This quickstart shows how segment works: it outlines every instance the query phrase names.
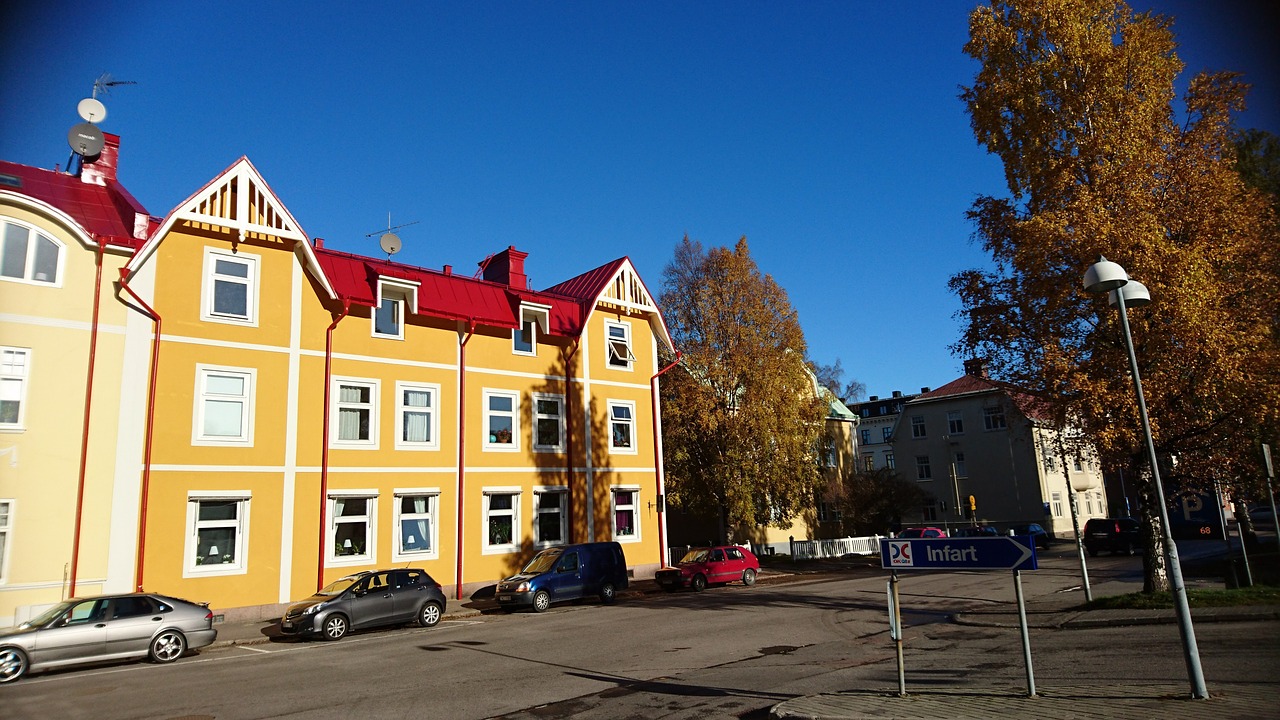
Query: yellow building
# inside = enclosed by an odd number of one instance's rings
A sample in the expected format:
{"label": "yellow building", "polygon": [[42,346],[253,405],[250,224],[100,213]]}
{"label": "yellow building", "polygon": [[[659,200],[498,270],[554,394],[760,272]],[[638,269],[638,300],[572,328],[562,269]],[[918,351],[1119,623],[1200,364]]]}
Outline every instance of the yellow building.
{"label": "yellow building", "polygon": [[121,299],[147,331],[128,338],[151,351],[144,378],[125,387],[140,394],[145,416],[136,484],[144,519],[136,538],[135,585],[204,602],[231,614],[266,616],[347,572],[393,565],[423,567],[457,599],[512,573],[538,548],[570,542],[617,539],[636,575],[650,574],[662,561],[663,532],[656,382],[658,343],[670,344],[660,313],[628,259],[617,260],[540,292],[526,287],[525,254],[510,247],[483,260],[478,278],[343,253],[311,240],[247,159],[242,158],[167,215],[121,272]]}
{"label": "yellow building", "polygon": [[[113,280],[149,230],[149,215],[115,179],[120,138],[108,134],[102,154],[76,175],[0,161],[0,519],[0,627],[20,622],[72,593],[93,594],[107,589],[114,568],[129,568],[132,556],[126,540],[137,531],[136,458],[139,453],[140,408],[122,397],[122,378],[129,377],[125,349],[129,310],[114,297]],[[119,465],[120,458],[134,458],[134,468]]]}

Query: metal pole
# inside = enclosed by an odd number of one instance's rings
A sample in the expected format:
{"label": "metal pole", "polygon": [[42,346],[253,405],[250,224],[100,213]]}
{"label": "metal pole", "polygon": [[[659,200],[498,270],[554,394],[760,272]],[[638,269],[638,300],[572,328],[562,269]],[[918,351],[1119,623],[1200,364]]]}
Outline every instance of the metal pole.
{"label": "metal pole", "polygon": [[1119,289],[1114,292],[1119,309],[1130,368],[1133,379],[1147,452],[1156,492],[1156,504],[1159,510],[1166,555],[1181,638],[1193,699],[1205,699],[1209,697],[1202,669],[1187,596],[1176,545],[1171,536],[1167,505],[1163,489],[1147,410],[1131,335],[1123,290]]}
{"label": "metal pole", "polygon": [[[1219,481],[1214,479],[1215,500],[1217,504],[1218,516],[1222,531],[1222,536],[1226,547],[1229,566],[1233,581],[1239,586],[1232,555],[1233,555],[1233,548],[1230,537],[1225,516],[1225,506]],[[1237,522],[1238,531],[1241,541],[1241,554],[1245,569],[1246,587],[1253,587],[1253,582],[1246,549],[1244,535]]]}
{"label": "metal pole", "polygon": [[1021,638],[1022,642],[1028,689],[1028,697],[1036,697],[1036,693],[1027,619],[1026,616],[1025,603],[1020,574],[1020,570],[1014,570],[1013,573],[1020,625]]}
{"label": "metal pole", "polygon": [[891,619],[896,630],[895,636],[899,697],[906,697],[904,660],[903,651],[903,630],[901,619],[898,585],[899,580],[896,570],[891,572],[890,586],[894,617]]}
{"label": "metal pole", "polygon": [[1267,484],[1268,498],[1272,514],[1273,524],[1276,534],[1277,548],[1280,549],[1280,517],[1276,517],[1276,506],[1275,497],[1273,489],[1274,469],[1272,462],[1271,449],[1269,444],[1263,443],[1262,448]]}
{"label": "metal pole", "polygon": [[1125,516],[1127,517],[1131,516],[1130,501],[1125,488],[1123,468],[1118,469],[1125,510]]}

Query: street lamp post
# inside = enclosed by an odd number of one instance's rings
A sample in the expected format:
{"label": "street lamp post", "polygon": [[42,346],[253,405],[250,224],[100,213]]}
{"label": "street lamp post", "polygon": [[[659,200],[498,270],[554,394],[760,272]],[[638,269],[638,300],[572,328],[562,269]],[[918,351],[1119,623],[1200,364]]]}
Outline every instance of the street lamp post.
{"label": "street lamp post", "polygon": [[1130,369],[1134,384],[1147,453],[1155,488],[1167,561],[1183,648],[1193,699],[1207,699],[1208,694],[1202,669],[1187,597],[1176,546],[1171,535],[1167,506],[1161,479],[1146,405],[1127,316],[1126,303],[1139,307],[1150,303],[1150,295],[1143,284],[1130,280],[1122,266],[1106,260],[1104,256],[1086,271],[1083,282],[1085,290],[1092,293],[1109,293],[1109,302],[1119,309]]}

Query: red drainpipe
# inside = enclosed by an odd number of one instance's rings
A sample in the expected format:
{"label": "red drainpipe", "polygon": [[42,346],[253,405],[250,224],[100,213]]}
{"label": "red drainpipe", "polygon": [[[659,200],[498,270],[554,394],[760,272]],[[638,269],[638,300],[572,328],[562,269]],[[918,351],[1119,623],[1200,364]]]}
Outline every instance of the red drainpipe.
{"label": "red drainpipe", "polygon": [[564,413],[565,417],[566,477],[566,482],[568,486],[566,514],[568,521],[569,543],[575,542],[574,521],[574,506],[572,484],[574,461],[574,447],[572,439],[572,420],[574,416],[571,405],[573,388],[571,360],[580,347],[580,337],[574,339],[571,351],[565,361],[565,404]]}
{"label": "red drainpipe", "polygon": [[100,299],[103,263],[104,243],[101,238],[95,238],[97,243],[96,250],[96,267],[90,343],[88,359],[80,457],[73,532],[73,543],[69,577],[69,597],[75,597],[76,592],[84,491],[86,479],[94,371],[96,358],[96,346],[99,324]]}
{"label": "red drainpipe", "polygon": [[658,529],[660,560],[660,567],[667,567],[667,550],[665,542],[664,524],[661,517],[665,514],[664,479],[662,460],[660,455],[659,416],[657,379],[680,363],[683,354],[678,349],[674,360],[650,378],[651,389],[652,411],[653,416],[654,456],[656,468],[656,494],[661,503],[658,507],[659,515]]}
{"label": "red drainpipe", "polygon": [[135,293],[128,283],[128,271],[127,266],[120,268],[121,288],[133,298],[154,321],[154,333],[150,364],[143,474],[140,499],[138,538],[135,577],[135,589],[141,592],[144,566],[147,514],[154,428],[155,401],[162,322],[161,316]]}
{"label": "red drainpipe", "polygon": [[474,318],[469,318],[466,335],[460,342],[458,410],[459,415],[458,430],[458,474],[457,505],[456,576],[455,587],[456,599],[461,600],[463,596],[463,534],[464,502],[463,495],[465,476],[465,439],[466,435],[465,414],[465,375],[466,345],[474,334],[475,326]]}
{"label": "red drainpipe", "polygon": [[332,344],[332,334],[339,322],[350,313],[350,300],[344,298],[342,312],[334,318],[326,331],[326,340],[322,424],[322,456],[319,503],[317,582],[317,592],[324,587],[324,574],[326,551],[326,520],[330,408]]}

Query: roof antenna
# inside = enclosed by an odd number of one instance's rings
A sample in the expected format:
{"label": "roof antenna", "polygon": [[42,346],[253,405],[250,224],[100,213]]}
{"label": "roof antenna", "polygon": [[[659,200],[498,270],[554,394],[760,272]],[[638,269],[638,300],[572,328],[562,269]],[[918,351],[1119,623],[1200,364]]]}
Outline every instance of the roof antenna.
{"label": "roof antenna", "polygon": [[415,221],[391,227],[391,215],[388,211],[387,227],[385,231],[377,231],[365,235],[366,238],[381,234],[380,241],[380,245],[383,251],[387,253],[387,260],[390,261],[391,257],[402,249],[402,242],[399,236],[391,231],[416,224],[421,221]]}
{"label": "roof antenna", "polygon": [[93,84],[92,96],[81,100],[77,106],[77,112],[85,122],[73,126],[68,134],[68,142],[72,152],[67,163],[67,173],[78,177],[86,159],[91,160],[96,159],[104,147],[105,141],[102,131],[96,126],[107,117],[106,107],[97,98],[98,93],[107,94],[112,86],[137,84],[133,81],[114,81],[109,73],[103,73]]}

